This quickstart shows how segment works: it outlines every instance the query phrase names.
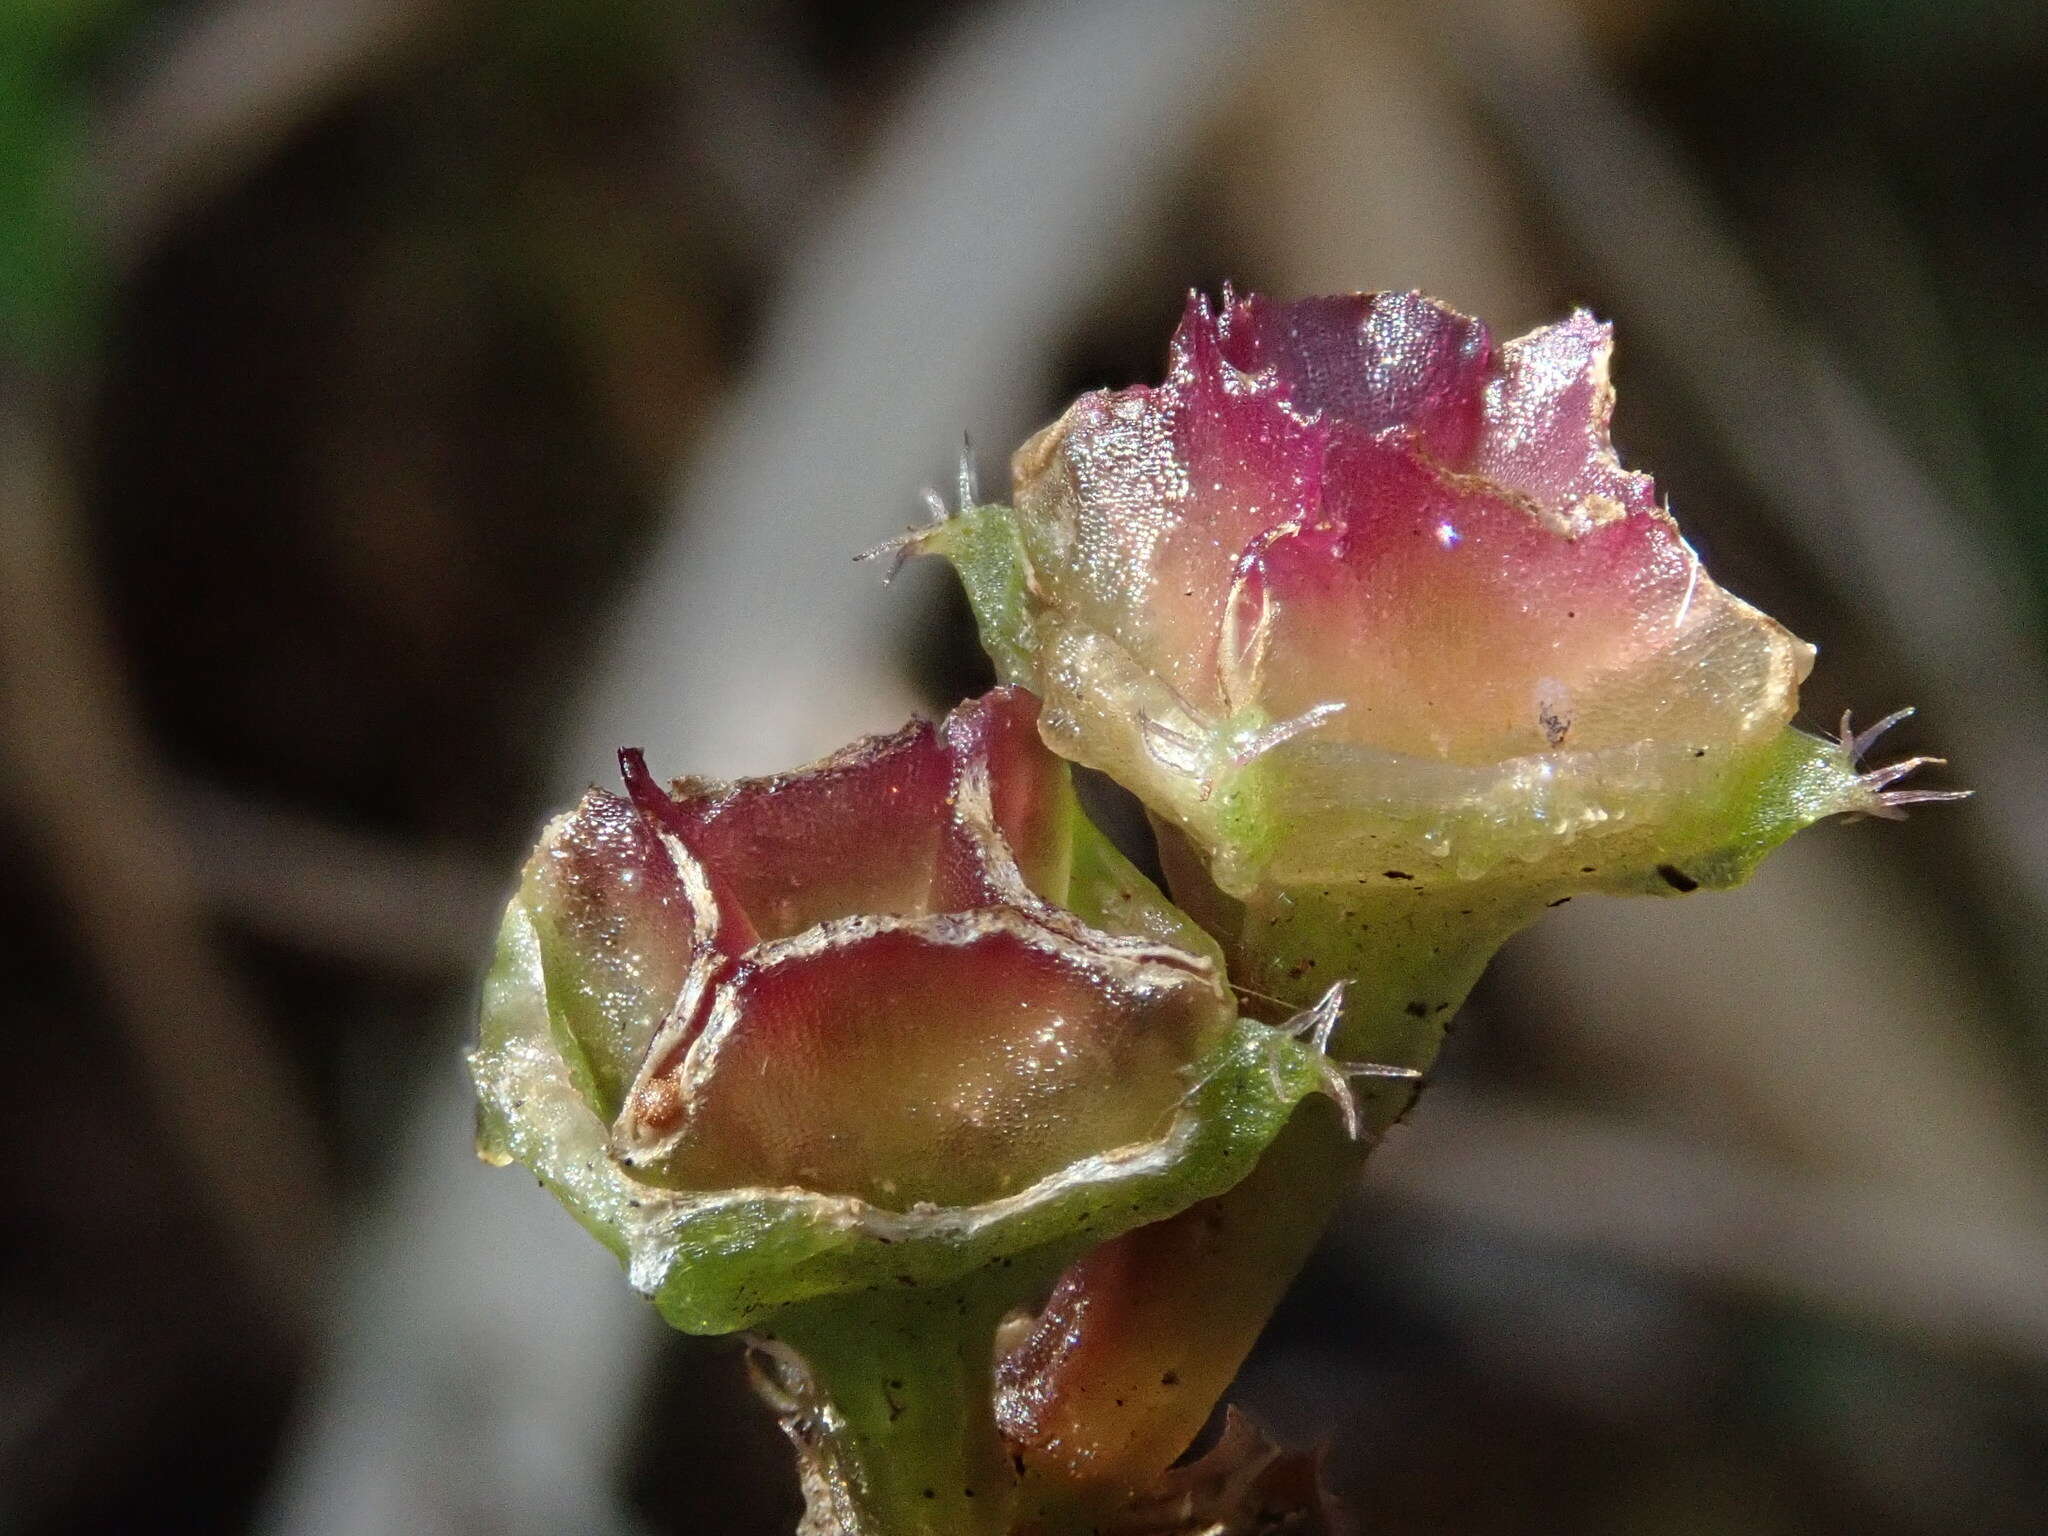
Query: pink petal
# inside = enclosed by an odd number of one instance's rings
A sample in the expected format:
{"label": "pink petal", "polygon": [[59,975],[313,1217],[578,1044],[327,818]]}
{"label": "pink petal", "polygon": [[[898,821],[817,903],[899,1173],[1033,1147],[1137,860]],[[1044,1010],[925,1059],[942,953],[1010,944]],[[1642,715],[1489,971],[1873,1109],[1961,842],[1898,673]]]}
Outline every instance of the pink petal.
{"label": "pink petal", "polygon": [[1648,512],[1656,506],[1654,483],[1648,475],[1623,470],[1613,450],[1609,432],[1615,394],[1607,377],[1612,350],[1611,327],[1583,311],[1510,342],[1501,352],[1499,377],[1486,390],[1484,431],[1470,466],[1472,472],[1525,495],[1550,510],[1564,514],[1589,498],[1605,498],[1632,512]]}
{"label": "pink petal", "polygon": [[570,1019],[577,1046],[588,1059],[593,1088],[605,1110],[615,1110],[657,1031],[676,1002],[691,960],[695,935],[692,904],[671,859],[643,818],[624,799],[593,789],[572,814],[558,821],[528,866],[522,892],[540,943],[555,1009]]}
{"label": "pink petal", "polygon": [[643,814],[676,839],[727,908],[752,926],[746,942],[786,937],[824,922],[857,915],[912,916],[1019,899],[1023,886],[1056,901],[1064,895],[1069,804],[1064,766],[1036,736],[1037,701],[1025,690],[1005,687],[960,707],[941,726],[919,721],[892,735],[867,738],[810,767],[781,775],[723,783],[684,781],[665,791],[647,774],[636,752],[622,755],[630,791]]}
{"label": "pink petal", "polygon": [[1324,431],[1290,408],[1276,379],[1245,375],[1225,361],[1217,319],[1205,299],[1192,298],[1173,343],[1169,374],[1162,386],[1083,396],[1056,427],[1019,451],[1016,468],[1018,505],[1028,527],[1049,536],[1033,553],[1034,565],[1056,602],[1152,665],[1190,705],[1207,710],[1220,706],[1222,685],[1213,648],[1231,569],[1244,544],[1274,523],[1313,509],[1317,492]]}
{"label": "pink petal", "polygon": [[714,1011],[721,1020],[661,1081],[642,1090],[645,1133],[673,1130],[658,1164],[663,1179],[692,1189],[793,1185],[862,1197],[899,1210],[917,1200],[957,1206],[1001,1197],[1086,1157],[1160,1135],[1187,1089],[1182,1070],[1221,1019],[1221,999],[1196,978],[1118,965],[1020,919],[931,919],[919,924],[848,923],[762,951],[741,969]]}
{"label": "pink petal", "polygon": [[1037,732],[1039,702],[1026,690],[1005,686],[956,708],[940,727],[940,743],[953,769],[945,807],[941,866],[934,885],[930,910],[955,911],[992,903],[1016,903],[1024,890],[1055,903],[1065,900],[1073,807],[1066,765],[1045,748]]}
{"label": "pink petal", "polygon": [[1604,522],[1566,527],[1510,496],[1440,470],[1398,444],[1346,433],[1331,449],[1326,517],[1274,531],[1246,552],[1234,597],[1239,631],[1264,630],[1260,697],[1278,719],[1333,701],[1345,706],[1319,734],[1395,751],[1476,764],[1568,746],[1594,747],[1651,733],[1661,712],[1680,730],[1693,702],[1654,661],[1680,637],[1698,600],[1696,565],[1673,526],[1659,516],[1611,517]]}
{"label": "pink petal", "polygon": [[1368,434],[1397,430],[1411,435],[1432,458],[1456,468],[1464,464],[1479,440],[1483,403],[1495,350],[1487,326],[1411,291],[1311,298],[1279,304],[1254,295],[1225,307],[1223,355],[1246,373],[1272,369],[1289,401],[1302,413],[1316,412]]}
{"label": "pink petal", "polygon": [[938,866],[943,807],[953,767],[930,722],[915,722],[893,735],[867,738],[807,769],[718,785],[681,780],[672,793],[650,783],[635,786],[635,799],[643,813],[672,833],[733,897],[762,939],[786,936],[827,920],[856,913],[913,914],[928,911]]}

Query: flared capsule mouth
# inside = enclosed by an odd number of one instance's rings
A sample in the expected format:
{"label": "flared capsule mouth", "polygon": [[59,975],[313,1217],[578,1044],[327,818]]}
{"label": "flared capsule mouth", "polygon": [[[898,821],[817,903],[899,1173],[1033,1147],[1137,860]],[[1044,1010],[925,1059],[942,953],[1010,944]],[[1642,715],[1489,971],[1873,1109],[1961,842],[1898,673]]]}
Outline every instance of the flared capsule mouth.
{"label": "flared capsule mouth", "polygon": [[[1446,878],[1614,867],[1654,872],[1660,842],[1712,867],[1734,867],[1759,828],[1848,811],[1888,814],[1887,790],[1851,774],[1849,756],[1790,727],[1814,649],[1714,582],[1644,474],[1623,465],[1612,444],[1611,330],[1584,311],[1502,345],[1480,323],[1415,293],[1355,295],[1282,304],[1226,294],[1220,307],[1192,298],[1161,384],[1086,396],[1016,455],[1014,508],[968,507],[917,538],[958,564],[998,666],[1042,697],[1041,732],[1058,753],[1112,776],[1207,850],[1227,891],[1272,878],[1337,878],[1354,865],[1420,864]],[[1771,789],[1789,775],[1802,786],[1791,803]]]}
{"label": "flared capsule mouth", "polygon": [[1241,1019],[1230,1022],[1200,1056],[1175,1072],[1172,1098],[1145,1136],[1091,1149],[1015,1186],[954,1203],[827,1190],[800,1183],[753,1182],[714,1189],[681,1188],[655,1181],[615,1153],[612,1129],[589,1102],[573,1050],[566,1049],[533,915],[516,899],[506,916],[485,991],[482,1036],[468,1060],[480,1103],[479,1151],[489,1162],[523,1162],[627,1267],[630,1278],[677,1328],[708,1335],[743,1331],[809,1300],[878,1288],[948,1284],[968,1274],[1088,1242],[1173,1214],[1236,1183],[1305,1097],[1334,1092],[1331,1065],[1315,1039]]}
{"label": "flared capsule mouth", "polygon": [[[1173,703],[1142,713],[1157,728],[1200,736],[1227,723],[1271,727],[1322,712],[1321,734],[1400,755],[1479,765],[1546,752],[1689,739],[1729,743],[1768,735],[1791,719],[1812,649],[1712,582],[1643,474],[1623,468],[1611,445],[1610,329],[1583,312],[1499,347],[1482,324],[1415,294],[1377,294],[1276,304],[1255,298],[1190,302],[1163,384],[1086,397],[1018,456],[1016,509],[1026,585],[1046,619],[1042,651],[1081,631],[1124,653]],[[1208,725],[1189,733],[1174,716]]]}
{"label": "flared capsule mouth", "polygon": [[790,1186],[892,1208],[971,1205],[1022,1189],[1083,1158],[1156,1138],[1184,1091],[1181,1073],[1228,1029],[1231,1001],[1213,963],[1142,933],[1113,933],[1066,909],[1076,813],[1063,764],[1039,743],[1032,695],[1005,688],[931,723],[861,742],[803,770],[752,781],[658,785],[636,753],[621,754],[630,799],[595,792],[551,829],[523,887],[552,1013],[593,1108],[611,1119],[609,1154],[645,1182],[684,1191]]}

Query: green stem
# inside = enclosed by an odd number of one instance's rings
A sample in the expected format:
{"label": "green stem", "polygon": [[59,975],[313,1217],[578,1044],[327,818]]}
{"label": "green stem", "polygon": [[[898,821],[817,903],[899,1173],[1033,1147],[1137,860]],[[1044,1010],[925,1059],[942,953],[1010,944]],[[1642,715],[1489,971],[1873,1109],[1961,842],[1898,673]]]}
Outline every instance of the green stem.
{"label": "green stem", "polygon": [[[1065,1275],[1031,1337],[1005,1365],[1004,1427],[1029,1450],[1036,1479],[1063,1481],[1077,1506],[1098,1508],[1150,1485],[1201,1429],[1357,1174],[1370,1147],[1413,1101],[1407,1086],[1369,1080],[1358,1086],[1360,1141],[1351,1142],[1327,1107],[1304,1106],[1240,1185],[1171,1219],[1124,1235],[1090,1252]],[[1456,886],[1420,889],[1400,880],[1275,891],[1245,906],[1220,895],[1170,835],[1161,839],[1176,900],[1222,941],[1252,1008],[1281,1017],[1312,1004],[1335,980],[1350,981],[1346,1012],[1330,1051],[1338,1059],[1427,1068],[1436,1055],[1447,1023],[1499,944],[1543,909],[1543,892],[1531,889],[1483,898]]]}
{"label": "green stem", "polygon": [[793,1348],[808,1374],[785,1413],[785,1427],[798,1447],[811,1514],[804,1530],[823,1536],[999,1536],[1010,1529],[1017,1478],[992,1412],[995,1328],[1019,1291],[1008,1271],[997,1288],[976,1277],[953,1287],[868,1292],[783,1314],[769,1339]]}

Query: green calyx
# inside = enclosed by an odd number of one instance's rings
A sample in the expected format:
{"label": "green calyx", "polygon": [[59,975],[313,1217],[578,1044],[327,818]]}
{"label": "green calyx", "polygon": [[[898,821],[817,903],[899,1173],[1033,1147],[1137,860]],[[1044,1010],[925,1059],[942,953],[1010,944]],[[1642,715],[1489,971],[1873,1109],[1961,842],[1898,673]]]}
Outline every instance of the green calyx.
{"label": "green calyx", "polygon": [[[992,1413],[996,1330],[1015,1302],[1012,1275],[976,1274],[950,1287],[885,1288],[792,1309],[753,1341],[765,1359],[766,1391],[796,1449],[811,1529],[835,1536],[1003,1536],[1013,1530],[1020,1477]],[[1053,1265],[1041,1262],[1030,1276],[1034,1287],[1051,1283]]]}
{"label": "green calyx", "polygon": [[[1763,742],[1708,746],[1646,742],[1622,752],[1549,755],[1506,762],[1486,772],[1396,759],[1305,739],[1286,742],[1230,775],[1213,796],[1214,808],[1191,833],[1209,846],[1218,884],[1242,896],[1264,889],[1352,881],[1408,890],[1520,892],[1537,904],[1580,893],[1671,895],[1740,884],[1765,855],[1796,832],[1830,815],[1883,809],[1841,743],[1786,726]],[[1430,780],[1441,781],[1440,799],[1420,791]]]}
{"label": "green calyx", "polygon": [[975,616],[981,641],[994,664],[1001,681],[1032,688],[1037,678],[1037,641],[1027,555],[1016,515],[1006,504],[967,505],[943,521],[907,539],[901,547],[908,553],[942,555],[955,566]]}

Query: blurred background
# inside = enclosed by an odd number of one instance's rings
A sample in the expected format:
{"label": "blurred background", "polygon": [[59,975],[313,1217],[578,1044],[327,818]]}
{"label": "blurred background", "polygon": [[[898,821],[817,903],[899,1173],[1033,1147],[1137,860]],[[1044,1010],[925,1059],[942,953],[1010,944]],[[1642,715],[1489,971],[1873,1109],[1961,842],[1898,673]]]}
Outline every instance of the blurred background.
{"label": "blurred background", "polygon": [[530,1182],[472,1161],[459,1059],[486,932],[540,819],[637,741],[665,773],[769,771],[955,700],[987,677],[948,576],[912,568],[889,590],[849,556],[903,528],[962,452],[999,488],[1009,448],[1081,389],[1153,379],[1189,285],[1296,293],[1415,285],[1514,332],[1583,302],[1619,324],[1620,446],[1658,481],[1720,579],[1822,645],[1806,723],[1921,706],[1893,746],[1947,753],[1967,806],[1808,833],[1736,894],[1569,907],[1511,946],[1467,1011],[1436,1087],[1392,1141],[1245,1372],[1240,1395],[1283,1439],[1329,1442],[1332,1480],[1385,1536],[2025,1533],[2048,1528],[2048,690],[2040,627],[2048,580],[2048,16],[1989,0],[880,0],[12,0],[0,10],[0,949],[7,1066],[0,1085],[0,1532],[785,1533],[797,1508],[786,1452],[728,1346],[666,1335],[600,1252]]}

